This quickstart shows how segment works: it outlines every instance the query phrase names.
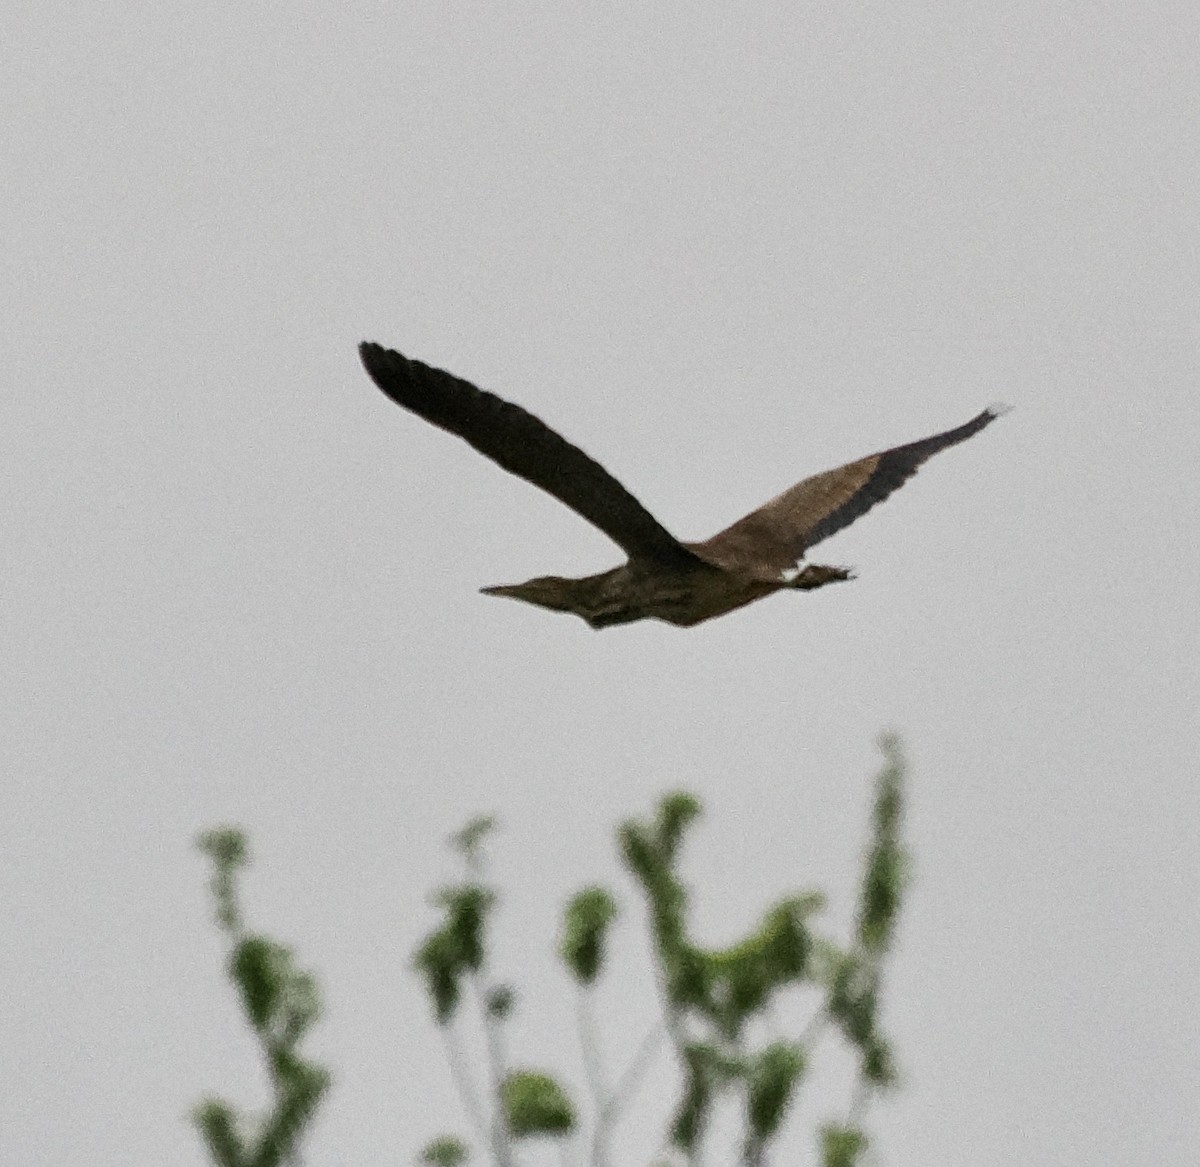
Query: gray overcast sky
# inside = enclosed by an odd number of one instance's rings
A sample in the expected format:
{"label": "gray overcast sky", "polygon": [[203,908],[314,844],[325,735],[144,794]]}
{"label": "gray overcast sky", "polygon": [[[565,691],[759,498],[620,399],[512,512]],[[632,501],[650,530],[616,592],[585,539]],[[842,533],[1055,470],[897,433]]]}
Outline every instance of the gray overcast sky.
{"label": "gray overcast sky", "polygon": [[[1200,1161],[1197,706],[1200,416],[1200,10],[1193,3],[551,4],[16,3],[0,22],[3,421],[3,791],[0,795],[0,1160],[67,1166],[204,1162],[184,1113],[208,1089],[257,1101],[262,1082],[226,983],[194,835],[220,821],[245,825],[257,857],[246,891],[253,921],[293,943],[324,984],[329,1010],[312,1043],[337,1074],[308,1159],[312,1164],[396,1164],[458,1116],[435,1034],[406,960],[432,918],[425,893],[449,873],[441,841],[474,812],[496,811],[495,872],[507,889],[500,971],[520,968],[531,999],[514,1032],[515,1055],[579,1081],[567,990],[550,956],[560,902],[584,881],[617,879],[610,828],[672,787],[696,790],[708,811],[688,854],[703,935],[727,941],[769,897],[815,882],[833,889],[832,923],[847,918],[880,728],[900,730],[912,759],[910,835],[918,866],[887,999],[907,1086],[872,1115],[881,1164],[1185,1165]],[[575,515],[384,400],[358,367],[354,345],[365,336],[447,367],[525,404],[603,461],[681,538],[706,536],[805,474],[961,422],[997,398],[1018,408],[821,549],[820,560],[859,567],[856,583],[768,601],[688,632],[650,622],[593,634],[580,621],[477,595],[478,585],[611,567],[620,553]],[[602,997],[612,1062],[627,1056],[651,1010],[644,975],[620,973]],[[832,1087],[808,1102],[781,1162],[805,1162],[812,1123],[841,1104]],[[636,965],[636,899],[621,881],[630,931],[617,956]]]}

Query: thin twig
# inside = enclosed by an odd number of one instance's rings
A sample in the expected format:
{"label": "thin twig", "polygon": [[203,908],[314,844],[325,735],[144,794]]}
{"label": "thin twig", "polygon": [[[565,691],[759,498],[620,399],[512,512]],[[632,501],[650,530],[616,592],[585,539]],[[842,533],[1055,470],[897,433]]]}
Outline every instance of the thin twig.
{"label": "thin twig", "polygon": [[618,1081],[607,1101],[606,1108],[614,1112],[620,1109],[635,1093],[642,1076],[661,1046],[666,1034],[665,1026],[657,1025],[649,1030],[643,1038],[632,1060]]}
{"label": "thin twig", "polygon": [[607,1086],[592,1007],[592,994],[589,988],[579,985],[576,995],[576,1015],[578,1032],[585,1073],[595,1108],[600,1113],[610,1092]]}
{"label": "thin twig", "polygon": [[666,1034],[665,1025],[656,1025],[645,1034],[636,1051],[633,1058],[612,1089],[603,1098],[597,1108],[592,1147],[591,1167],[609,1167],[609,1137],[621,1111],[634,1095],[644,1074],[661,1046]]}
{"label": "thin twig", "polygon": [[764,1144],[762,1139],[754,1136],[748,1136],[744,1144],[743,1157],[743,1167],[764,1167]]}
{"label": "thin twig", "polygon": [[593,1104],[594,1120],[590,1159],[591,1167],[608,1167],[606,1111],[609,1099],[592,1006],[592,995],[587,987],[579,986],[576,997],[576,1018],[582,1058],[586,1077]]}
{"label": "thin twig", "polygon": [[447,1053],[447,1060],[456,1090],[480,1141],[485,1143],[489,1141],[489,1123],[481,1103],[474,1083],[471,1078],[462,1049],[458,1041],[456,1031],[450,1023],[442,1027]]}
{"label": "thin twig", "polygon": [[[663,1011],[663,1026],[672,1043],[682,1080],[686,1080],[690,1069],[686,1054],[687,1038],[681,1010],[671,1001],[664,981],[662,969],[656,964],[654,970],[655,980]],[[688,1152],[688,1167],[703,1167],[703,1132],[697,1146]]]}
{"label": "thin twig", "polygon": [[801,1046],[807,1047],[814,1043],[828,1024],[830,1018],[826,1009],[823,1005],[813,1016],[802,1032],[799,1039]]}
{"label": "thin twig", "polygon": [[853,1091],[849,1113],[849,1119],[852,1125],[858,1126],[864,1117],[871,1098],[872,1091],[870,1085],[860,1073]]}
{"label": "thin twig", "polygon": [[473,976],[471,980],[477,1005],[481,1015],[485,1036],[491,1091],[494,1100],[491,1125],[493,1150],[499,1167],[513,1167],[513,1158],[502,1094],[505,1072],[504,1065],[505,1061],[499,1021],[488,1008],[489,992],[485,989],[480,976]]}

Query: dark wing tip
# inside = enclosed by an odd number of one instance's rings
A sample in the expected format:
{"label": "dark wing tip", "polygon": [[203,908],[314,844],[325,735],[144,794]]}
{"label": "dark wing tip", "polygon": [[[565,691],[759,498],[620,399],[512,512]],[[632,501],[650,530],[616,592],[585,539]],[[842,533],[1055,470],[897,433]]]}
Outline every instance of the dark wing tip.
{"label": "dark wing tip", "polygon": [[[457,377],[373,342],[362,342],[358,349],[365,370],[375,384],[390,400],[433,424],[465,438],[478,446],[470,431],[481,420],[490,420],[490,415],[511,407],[500,399]],[[488,456],[494,456],[490,450],[484,449]]]}
{"label": "dark wing tip", "polygon": [[876,463],[869,477],[855,494],[816,523],[807,534],[804,543],[806,550],[854,521],[893,493],[911,478],[925,461],[942,450],[965,441],[982,430],[997,418],[1010,411],[1012,407],[1004,404],[993,404],[965,423],[948,431],[873,455]]}
{"label": "dark wing tip", "polygon": [[885,463],[890,463],[892,469],[902,466],[911,474],[925,461],[937,452],[962,442],[978,433],[996,419],[1011,411],[1012,407],[1001,402],[989,406],[967,422],[957,427],[884,452],[879,455],[882,470]]}
{"label": "dark wing tip", "polygon": [[399,353],[373,342],[365,341],[360,344],[358,349],[361,361],[367,373],[385,393],[389,391],[389,384],[400,378],[406,379],[412,374],[409,360]]}
{"label": "dark wing tip", "polygon": [[366,372],[389,399],[433,424],[458,436],[501,467],[546,491],[611,537],[627,553],[695,565],[696,561],[618,481],[594,460],[526,410],[449,373],[372,342],[362,342],[358,349]]}

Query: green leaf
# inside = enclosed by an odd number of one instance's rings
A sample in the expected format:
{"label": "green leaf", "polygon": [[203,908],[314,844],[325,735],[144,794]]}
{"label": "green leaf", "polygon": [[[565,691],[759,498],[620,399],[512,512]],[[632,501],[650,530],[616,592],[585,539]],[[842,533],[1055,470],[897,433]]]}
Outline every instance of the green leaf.
{"label": "green leaf", "polygon": [[240,989],[246,1013],[256,1031],[265,1036],[272,1042],[290,1046],[297,1042],[319,1016],[320,1006],[317,984],[311,974],[296,970],[291,950],[262,936],[246,936],[235,946],[230,959],[230,975]]}
{"label": "green leaf", "polygon": [[764,940],[764,955],[770,966],[775,983],[799,980],[807,975],[812,944],[806,918],[824,907],[825,899],[820,893],[809,893],[784,900],[769,911],[760,930]]}
{"label": "green leaf", "polygon": [[236,892],[236,871],[248,862],[248,847],[246,837],[240,829],[227,827],[210,830],[200,835],[197,840],[197,847],[211,858],[215,867],[211,887],[216,907],[216,916],[219,927],[228,932],[235,933],[241,929],[241,921]]}
{"label": "green leaf", "polygon": [[890,1048],[879,1032],[877,1025],[879,974],[874,960],[859,953],[837,953],[830,944],[821,947],[822,975],[826,979],[827,993],[826,1008],[845,1036],[859,1051],[861,1077],[869,1084],[880,1087],[894,1086],[898,1076]]}
{"label": "green leaf", "polygon": [[425,978],[427,991],[433,1003],[438,1024],[445,1024],[453,1015],[460,1000],[460,979],[465,972],[480,969],[485,959],[485,933],[488,913],[495,903],[495,894],[479,884],[468,883],[443,889],[437,894],[437,900],[445,909],[446,917],[441,927],[428,935],[415,954],[415,963]]}
{"label": "green leaf", "polygon": [[283,1089],[262,1133],[252,1162],[254,1167],[279,1167],[293,1157],[304,1131],[311,1121],[322,1097],[330,1086],[330,1076],[324,1069],[293,1056],[273,1059]]}
{"label": "green leaf", "polygon": [[421,1153],[419,1162],[435,1167],[458,1167],[469,1159],[469,1152],[467,1146],[455,1136],[442,1136],[428,1143]]}
{"label": "green leaf", "polygon": [[500,985],[491,989],[487,994],[486,1009],[488,1014],[501,1020],[506,1019],[511,1013],[516,1003],[516,994],[514,989],[507,985]]}
{"label": "green leaf", "polygon": [[663,797],[659,806],[657,830],[659,850],[667,863],[673,862],[684,832],[691,822],[702,813],[702,805],[697,797],[685,792],[676,792]]}
{"label": "green leaf", "polygon": [[526,1137],[539,1134],[558,1135],[570,1132],[574,1127],[574,1112],[568,1097],[555,1080],[546,1074],[533,1071],[515,1071],[509,1074],[502,1085],[501,1098],[508,1127],[516,1137]]}
{"label": "green leaf", "polygon": [[706,999],[693,1002],[713,1019],[727,1039],[734,1040],[739,1036],[746,1022],[768,1004],[776,990],[785,985],[805,978],[813,945],[805,918],[824,903],[821,896],[810,894],[783,900],[768,912],[759,928],[745,940],[729,948],[707,955],[708,986]]}
{"label": "green leaf", "polygon": [[564,932],[560,951],[570,971],[581,984],[590,984],[594,982],[603,964],[607,931],[618,911],[615,899],[607,890],[599,887],[590,887],[578,893],[569,903],[565,913]]}
{"label": "green leaf", "polygon": [[681,791],[666,796],[661,800],[655,820],[651,825],[632,818],[625,822],[619,832],[620,847],[627,866],[644,884],[654,883],[657,877],[671,869],[684,832],[688,826],[702,811],[701,803],[695,796]]}
{"label": "green leaf", "polygon": [[[294,1046],[318,1018],[321,1010],[319,988],[315,979],[310,973],[297,971],[293,967],[287,976],[284,1015],[281,1038],[287,1045]],[[289,967],[291,964],[291,954],[289,953]]]}
{"label": "green leaf", "polygon": [[769,1046],[755,1058],[748,1072],[748,1094],[747,1105],[749,1129],[754,1138],[761,1141],[771,1138],[777,1131],[785,1115],[797,1082],[804,1070],[805,1060],[803,1049],[797,1044],[777,1042]]}
{"label": "green leaf", "polygon": [[713,1009],[711,997],[712,984],[711,961],[704,953],[687,944],[682,944],[673,949],[660,945],[660,957],[666,973],[666,995],[671,1004],[679,1008],[693,1007],[709,1011]]}
{"label": "green leaf", "polygon": [[846,1037],[860,1048],[874,1033],[877,998],[877,979],[874,969],[860,957],[854,954],[841,954],[833,970],[828,989],[827,1007],[831,1016],[837,1021]]}
{"label": "green leaf", "polygon": [[672,1143],[690,1156],[703,1133],[710,1113],[712,1096],[712,1083],[710,1074],[705,1066],[694,1063],[689,1058],[689,1069],[685,1080],[681,1097],[673,1117],[670,1136]]}
{"label": "green leaf", "polygon": [[879,743],[885,755],[885,764],[876,781],[876,796],[873,811],[873,837],[869,847],[858,912],[857,935],[864,950],[873,955],[882,955],[891,942],[909,870],[909,861],[901,840],[904,764],[897,738],[884,736]]}
{"label": "green leaf", "polygon": [[449,845],[461,853],[470,864],[476,861],[483,842],[496,827],[497,823],[494,816],[489,815],[477,817],[471,820],[461,829],[450,837]]}
{"label": "green leaf", "polygon": [[682,1094],[673,1118],[670,1138],[675,1145],[690,1155],[703,1135],[712,1110],[713,1101],[721,1087],[744,1074],[746,1066],[742,1060],[726,1053],[714,1043],[696,1041],[688,1044],[682,1049],[686,1068]]}
{"label": "green leaf", "polygon": [[868,1140],[865,1134],[856,1128],[833,1125],[828,1125],[822,1129],[822,1167],[855,1167],[868,1145]]}
{"label": "green leaf", "polygon": [[444,930],[453,942],[460,966],[474,971],[480,968],[484,959],[485,931],[488,913],[497,901],[494,893],[479,884],[470,883],[444,889],[439,893],[438,900],[445,907],[447,915]]}
{"label": "green leaf", "polygon": [[240,1130],[236,1110],[217,1099],[207,1099],[192,1115],[216,1167],[279,1167],[294,1158],[300,1140],[331,1080],[324,1068],[304,1060],[294,1049],[321,1010],[315,977],[296,968],[291,950],[261,935],[245,934],[237,910],[233,872],[246,861],[245,837],[238,830],[222,829],[202,835],[199,845],[212,856],[217,868],[213,886],[218,900],[218,919],[232,939],[227,970],[240,995],[244,1011],[257,1035],[270,1075],[274,1106],[264,1118],[253,1124],[254,1137]]}
{"label": "green leaf", "polygon": [[424,977],[428,994],[434,1006],[436,1019],[439,1025],[444,1025],[452,1018],[460,999],[460,988],[459,983],[462,967],[454,938],[440,928],[428,936],[416,953],[415,964]]}
{"label": "green leaf", "polygon": [[769,998],[773,984],[768,965],[758,952],[741,950],[731,957],[723,954],[720,964],[709,962],[712,971],[708,1010],[725,1038],[732,1041],[738,1038],[747,1020],[763,1008]]}
{"label": "green leaf", "polygon": [[703,1067],[712,1082],[718,1085],[725,1085],[744,1076],[747,1070],[747,1062],[745,1058],[729,1052],[716,1043],[710,1042],[698,1041],[689,1043],[685,1048],[685,1054],[690,1066]]}
{"label": "green leaf", "polygon": [[628,870],[646,887],[657,881],[665,867],[645,826],[634,819],[623,824],[619,830],[618,837],[622,857]]}
{"label": "green leaf", "polygon": [[668,995],[674,1004],[706,1001],[707,981],[702,954],[687,943],[685,922],[687,892],[662,857],[644,825],[631,821],[623,825],[619,836],[626,865],[641,885],[648,899],[657,959],[666,977]]}
{"label": "green leaf", "polygon": [[891,1050],[887,1042],[876,1034],[872,1034],[862,1048],[861,1069],[862,1077],[870,1084],[880,1087],[890,1087],[896,1084],[898,1076]]}
{"label": "green leaf", "polygon": [[237,1130],[236,1118],[230,1106],[216,1099],[207,1099],[198,1106],[193,1113],[192,1118],[204,1141],[216,1167],[245,1167],[247,1161],[243,1142]]}
{"label": "green leaf", "polygon": [[272,1020],[285,990],[290,964],[290,953],[283,947],[262,936],[249,936],[236,945],[230,959],[230,974],[240,990],[246,1014],[257,1031],[263,1032]]}
{"label": "green leaf", "polygon": [[245,834],[241,829],[233,827],[213,828],[201,834],[197,840],[197,847],[211,856],[218,868],[223,870],[236,868],[246,864],[248,857],[248,848]]}

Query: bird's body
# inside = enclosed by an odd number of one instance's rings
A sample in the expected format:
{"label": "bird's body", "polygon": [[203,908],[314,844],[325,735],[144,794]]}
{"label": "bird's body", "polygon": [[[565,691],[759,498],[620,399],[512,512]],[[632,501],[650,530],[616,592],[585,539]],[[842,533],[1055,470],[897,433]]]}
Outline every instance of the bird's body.
{"label": "bird's body", "polygon": [[618,567],[596,575],[581,578],[541,577],[522,584],[493,586],[482,589],[486,594],[509,596],[555,610],[574,612],[595,629],[651,617],[686,627],[740,607],[785,585],[743,579],[699,561],[692,567],[664,569],[636,558]]}
{"label": "bird's body", "polygon": [[931,454],[967,439],[998,417],[1005,407],[992,407],[956,429],[882,452],[804,480],[705,542],[678,542],[619,482],[596,462],[523,409],[450,374],[369,342],[359,350],[369,375],[392,400],[438,426],[456,434],[504,468],[546,490],[610,536],[628,555],[627,563],[602,573],[577,579],[543,576],[521,584],[486,587],[484,593],[513,597],[548,609],[576,613],[596,629],[650,617],[690,627],[780,590],[809,590],[853,577],[847,568],[799,564],[807,549],[847,525],[902,485]]}

